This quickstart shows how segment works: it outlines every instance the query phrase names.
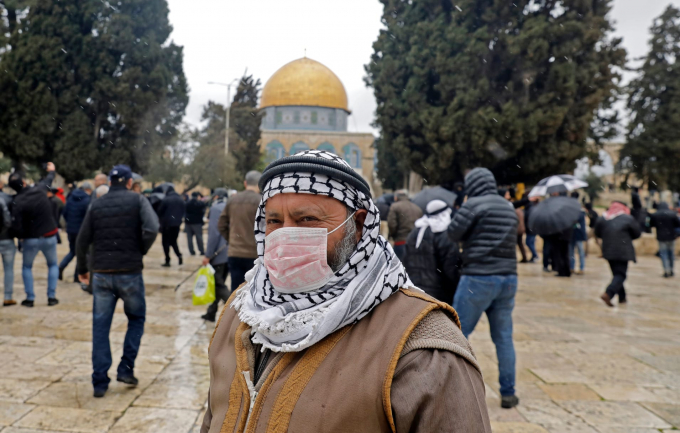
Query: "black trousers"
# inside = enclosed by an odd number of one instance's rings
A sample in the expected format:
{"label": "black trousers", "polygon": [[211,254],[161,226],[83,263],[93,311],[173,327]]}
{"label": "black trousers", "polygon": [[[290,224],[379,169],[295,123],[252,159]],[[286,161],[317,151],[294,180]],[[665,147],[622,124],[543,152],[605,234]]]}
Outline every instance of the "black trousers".
{"label": "black trousers", "polygon": [[552,264],[552,270],[557,272],[559,276],[564,276],[568,277],[571,276],[569,253],[569,240],[564,240],[560,234],[548,236],[549,240],[549,246]]}
{"label": "black trousers", "polygon": [[617,295],[619,296],[619,302],[626,301],[626,294],[624,286],[624,281],[626,280],[627,276],[628,261],[608,260],[613,276],[612,280],[606,290],[607,295],[612,299]]}
{"label": "black trousers", "polygon": [[182,257],[177,242],[180,231],[180,226],[175,227],[162,227],[162,244],[165,256],[166,263],[170,263],[170,248],[171,246],[177,256],[178,257]]}
{"label": "black trousers", "polygon": [[228,263],[222,263],[224,264],[213,265],[215,272],[214,279],[215,277],[215,290],[216,298],[214,302],[210,304],[207,310],[207,315],[215,319],[219,306],[220,300],[226,303],[231,293],[231,292],[226,285],[226,279],[229,272],[229,268]]}
{"label": "black trousers", "polygon": [[229,257],[228,260],[229,267],[231,274],[231,288],[232,292],[236,290],[241,284],[245,282],[245,274],[253,268],[255,259],[234,257]]}
{"label": "black trousers", "polygon": [[[543,251],[542,249],[543,256],[543,267],[546,269],[550,267],[552,259],[551,254],[552,256],[551,245],[551,241],[550,237],[546,236],[542,236],[543,240]],[[553,265],[553,270],[555,270],[554,263]]]}

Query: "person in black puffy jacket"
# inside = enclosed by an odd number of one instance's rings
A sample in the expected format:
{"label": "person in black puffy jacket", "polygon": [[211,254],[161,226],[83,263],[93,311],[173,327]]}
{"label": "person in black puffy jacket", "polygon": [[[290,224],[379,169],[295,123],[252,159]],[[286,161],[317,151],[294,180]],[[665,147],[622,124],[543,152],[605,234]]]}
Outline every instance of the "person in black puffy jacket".
{"label": "person in black puffy jacket", "polygon": [[656,235],[659,246],[659,251],[664,270],[664,277],[667,278],[674,276],[674,255],[675,247],[676,229],[680,227],[680,220],[677,213],[669,208],[667,202],[660,202],[656,212],[650,216],[650,226],[656,228]]}
{"label": "person in black puffy jacket", "polygon": [[161,229],[163,250],[165,255],[165,263],[161,266],[170,267],[170,248],[171,246],[178,258],[180,266],[183,263],[182,258],[177,242],[182,222],[184,218],[186,206],[182,197],[176,193],[173,187],[169,187],[164,197],[159,206],[157,211]]}
{"label": "person in black puffy jacket", "polygon": [[460,257],[458,243],[450,240],[446,232],[451,220],[452,209],[442,200],[433,200],[426,205],[426,214],[415,222],[415,227],[408,236],[406,243],[406,256],[403,262],[407,272],[413,283],[432,297],[451,305],[460,276]]}
{"label": "person in black puffy jacket", "polygon": [[608,210],[597,221],[595,228],[595,237],[602,239],[602,255],[609,263],[613,276],[612,281],[601,298],[608,306],[613,307],[611,300],[618,294],[620,303],[627,303],[624,282],[627,276],[628,261],[636,262],[636,256],[633,241],[641,236],[641,229],[639,224],[631,215],[630,209],[624,204],[620,202],[613,202]]}
{"label": "person in black puffy jacket", "polygon": [[475,168],[465,177],[465,190],[469,197],[455,215],[448,229],[448,235],[453,242],[463,242],[463,264],[462,275],[454,297],[454,308],[458,312],[463,333],[467,338],[474,329],[481,315],[485,312],[489,320],[491,336],[497,350],[498,357],[501,404],[502,408],[512,408],[518,404],[519,400],[515,393],[515,353],[512,335],[512,313],[517,286],[517,269],[516,248],[518,219],[512,204],[498,195],[496,182],[492,173],[487,168]]}

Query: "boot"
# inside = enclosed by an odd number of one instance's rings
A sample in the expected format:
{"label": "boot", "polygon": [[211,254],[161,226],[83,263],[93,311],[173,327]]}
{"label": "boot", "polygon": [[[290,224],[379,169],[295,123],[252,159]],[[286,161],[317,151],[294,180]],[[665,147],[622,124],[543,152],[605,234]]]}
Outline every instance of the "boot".
{"label": "boot", "polygon": [[609,307],[613,307],[614,305],[611,301],[611,300],[610,296],[606,293],[603,293],[600,297]]}

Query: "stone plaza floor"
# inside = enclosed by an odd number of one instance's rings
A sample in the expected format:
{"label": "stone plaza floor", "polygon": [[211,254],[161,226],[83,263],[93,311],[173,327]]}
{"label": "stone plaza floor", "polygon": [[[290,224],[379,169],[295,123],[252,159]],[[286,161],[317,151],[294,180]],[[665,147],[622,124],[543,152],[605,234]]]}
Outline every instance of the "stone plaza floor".
{"label": "stone plaza floor", "polygon": [[[514,316],[517,359],[517,391],[522,403],[513,410],[500,409],[495,350],[488,334],[488,324],[484,318],[471,337],[487,386],[487,400],[494,433],[648,433],[680,429],[680,279],[662,279],[659,259],[644,256],[629,272],[627,306],[608,308],[597,298],[611,277],[606,262],[590,256],[585,275],[564,279],[543,273],[540,264],[520,265],[520,283]],[[191,306],[192,279],[176,293],[173,287],[199,265],[200,257],[188,257],[181,267],[173,257],[173,268],[161,268],[162,254],[159,238],[145,261],[147,323],[135,372],[141,383],[133,389],[115,381],[115,369],[122,350],[126,321],[120,302],[112,325],[111,340],[114,363],[109,375],[114,378],[104,399],[94,399],[91,386],[91,296],[71,282],[74,264],[69,265],[57,292],[59,306],[46,307],[46,266],[41,255],[35,260],[36,307],[31,309],[19,306],[0,309],[0,433],[109,432],[142,432],[185,433],[198,432],[207,397],[209,378],[207,348],[213,327],[199,319],[205,308]],[[20,254],[15,262],[15,300],[24,300]],[[66,253],[67,245],[59,245],[60,259]],[[179,245],[187,252],[184,234]]]}

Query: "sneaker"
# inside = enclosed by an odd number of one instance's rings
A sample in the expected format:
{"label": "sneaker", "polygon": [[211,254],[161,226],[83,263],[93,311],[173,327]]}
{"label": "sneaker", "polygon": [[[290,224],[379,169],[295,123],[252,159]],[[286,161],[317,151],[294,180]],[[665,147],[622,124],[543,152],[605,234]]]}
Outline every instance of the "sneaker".
{"label": "sneaker", "polygon": [[105,393],[106,393],[107,389],[94,389],[94,391],[93,396],[96,398],[100,398],[104,397]]}
{"label": "sneaker", "polygon": [[210,315],[206,313],[207,314],[202,315],[201,318],[206,321],[211,322],[215,322],[215,317],[214,315]]}
{"label": "sneaker", "polygon": [[132,375],[128,375],[130,376],[117,376],[117,381],[120,382],[133,386],[133,387],[138,385],[138,379]]}
{"label": "sneaker", "polygon": [[4,299],[3,304],[4,307],[16,305],[17,303],[16,301],[12,300],[5,300]]}
{"label": "sneaker", "polygon": [[545,267],[543,268],[543,272],[550,273],[548,272],[552,272],[549,268]]}
{"label": "sneaker", "polygon": [[502,396],[501,403],[501,407],[507,409],[513,408],[519,404],[519,398],[515,395],[511,395],[513,396]]}
{"label": "sneaker", "polygon": [[25,300],[21,302],[21,304],[22,306],[31,308],[34,307],[34,301],[32,300]]}
{"label": "sneaker", "polygon": [[522,260],[518,263],[530,263],[530,261],[528,260]]}
{"label": "sneaker", "polygon": [[600,297],[607,306],[612,307],[615,305],[611,302],[611,300],[610,296],[606,293],[603,293]]}
{"label": "sneaker", "polygon": [[54,298],[49,298],[48,301],[48,306],[54,306],[58,304],[59,303],[58,299]]}
{"label": "sneaker", "polygon": [[190,252],[190,256],[195,256],[196,255],[195,252]]}

